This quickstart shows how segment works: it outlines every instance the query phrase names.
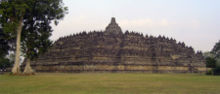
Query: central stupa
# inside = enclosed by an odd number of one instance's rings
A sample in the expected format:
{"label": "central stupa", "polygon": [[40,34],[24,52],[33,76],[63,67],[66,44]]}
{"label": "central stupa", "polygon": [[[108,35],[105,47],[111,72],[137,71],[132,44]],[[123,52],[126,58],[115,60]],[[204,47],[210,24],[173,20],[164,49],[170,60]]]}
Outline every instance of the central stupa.
{"label": "central stupa", "polygon": [[123,33],[120,27],[116,22],[115,18],[112,18],[110,24],[106,28],[104,32],[103,31],[83,32],[64,37],[59,38],[47,52],[31,63],[32,67],[37,71],[44,72],[71,72],[94,71],[133,71],[156,72],[173,72],[177,73],[196,72],[206,72],[205,62],[201,52],[195,53],[192,47],[188,47],[183,43],[177,43],[175,39],[158,36],[160,37],[155,37],[141,34],[136,32],[131,32],[127,31]]}
{"label": "central stupa", "polygon": [[122,30],[121,29],[116,22],[115,18],[113,17],[111,20],[110,24],[107,26],[105,32],[109,34],[117,34],[115,35],[119,34],[122,34]]}

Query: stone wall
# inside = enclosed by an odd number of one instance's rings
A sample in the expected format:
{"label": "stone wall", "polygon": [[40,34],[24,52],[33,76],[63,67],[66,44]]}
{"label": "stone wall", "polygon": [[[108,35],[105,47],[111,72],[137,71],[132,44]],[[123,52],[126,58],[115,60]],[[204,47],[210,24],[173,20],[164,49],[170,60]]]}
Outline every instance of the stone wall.
{"label": "stone wall", "polygon": [[169,38],[162,36],[155,37],[141,34],[140,33],[132,32],[127,31],[123,33],[121,29],[113,18],[111,22],[107,27],[105,31],[82,32],[77,34],[75,34],[58,39],[48,51],[48,52],[40,56],[37,60],[32,62],[32,66],[34,67],[36,71],[58,71],[63,72],[86,71],[137,71],[160,72],[205,72],[205,62],[201,52],[195,53],[192,47],[188,47],[183,43],[179,42],[178,44],[175,39]]}

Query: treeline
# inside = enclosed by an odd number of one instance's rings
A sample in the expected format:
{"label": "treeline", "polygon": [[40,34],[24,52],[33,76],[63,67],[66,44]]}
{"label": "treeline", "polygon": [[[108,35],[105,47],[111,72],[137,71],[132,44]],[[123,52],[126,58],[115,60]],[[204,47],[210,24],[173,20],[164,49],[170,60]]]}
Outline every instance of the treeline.
{"label": "treeline", "polygon": [[206,66],[207,68],[211,68],[212,69],[208,71],[207,74],[210,75],[220,75],[220,41],[218,41],[210,52],[208,52],[204,53],[204,55],[206,59]]}

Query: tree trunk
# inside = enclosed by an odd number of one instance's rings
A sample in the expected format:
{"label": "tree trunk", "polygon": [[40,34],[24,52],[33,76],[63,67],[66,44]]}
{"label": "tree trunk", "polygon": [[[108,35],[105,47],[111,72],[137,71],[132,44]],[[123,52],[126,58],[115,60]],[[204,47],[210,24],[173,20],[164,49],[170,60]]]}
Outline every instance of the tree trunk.
{"label": "tree trunk", "polygon": [[20,44],[21,46],[20,42],[21,44],[21,39],[22,25],[23,20],[22,18],[19,22],[17,29],[17,33],[16,31],[17,35],[16,38],[17,36],[16,45],[16,52],[15,61],[12,69],[12,73],[15,74],[20,74],[21,73],[20,70]]}
{"label": "tree trunk", "polygon": [[34,73],[34,72],[31,67],[30,65],[30,61],[32,60],[28,59],[27,59],[24,71],[23,73],[26,75],[33,75]]}

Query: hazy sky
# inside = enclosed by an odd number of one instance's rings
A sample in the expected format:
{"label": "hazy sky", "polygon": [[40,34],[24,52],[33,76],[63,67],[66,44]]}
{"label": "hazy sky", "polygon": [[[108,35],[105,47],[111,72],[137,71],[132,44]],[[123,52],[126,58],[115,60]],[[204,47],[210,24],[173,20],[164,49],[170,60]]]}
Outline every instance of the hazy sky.
{"label": "hazy sky", "polygon": [[175,38],[178,41],[185,42],[187,46],[192,46],[196,50],[209,51],[220,38],[220,0],[64,0],[64,4],[69,8],[69,13],[65,17],[59,24],[58,26],[53,26],[54,31],[51,39],[56,40],[60,37],[83,31],[104,30],[110,21],[111,17],[115,17],[117,22],[124,32],[126,30],[132,31],[141,32],[141,33],[155,36],[162,35]]}

